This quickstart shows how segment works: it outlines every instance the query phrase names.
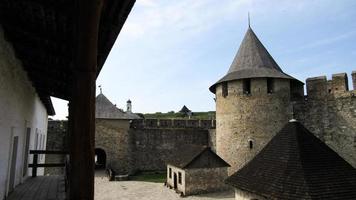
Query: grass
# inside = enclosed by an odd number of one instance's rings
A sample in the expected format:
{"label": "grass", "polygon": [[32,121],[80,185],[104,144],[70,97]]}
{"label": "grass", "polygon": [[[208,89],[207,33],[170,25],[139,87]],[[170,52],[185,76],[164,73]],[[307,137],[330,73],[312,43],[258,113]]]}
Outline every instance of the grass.
{"label": "grass", "polygon": [[160,172],[142,172],[130,177],[130,179],[136,181],[150,182],[159,183],[164,183],[166,180],[166,173]]}

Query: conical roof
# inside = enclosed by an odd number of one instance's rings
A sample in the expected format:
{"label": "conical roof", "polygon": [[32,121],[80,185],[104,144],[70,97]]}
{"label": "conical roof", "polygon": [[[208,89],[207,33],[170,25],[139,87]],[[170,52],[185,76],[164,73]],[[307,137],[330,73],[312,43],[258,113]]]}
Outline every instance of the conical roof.
{"label": "conical roof", "polygon": [[100,93],[96,98],[96,109],[95,116],[96,118],[105,119],[139,119],[141,118],[137,115],[133,113],[127,113],[121,110],[114,105],[104,94]]}
{"label": "conical roof", "polygon": [[215,88],[218,83],[234,80],[249,78],[267,77],[276,78],[281,78],[297,80],[291,76],[285,73],[281,69],[270,54],[257,37],[251,28],[249,27],[247,31],[236,55],[231,65],[227,74],[221,79],[209,88],[211,92],[215,93]]}
{"label": "conical roof", "polygon": [[303,125],[295,121],[287,124],[265,147],[259,154],[241,169],[226,180],[227,183],[239,189],[246,191],[271,199],[287,199],[291,200],[304,199],[356,199],[356,170],[335,152],[306,129]]}
{"label": "conical roof", "polygon": [[183,113],[188,113],[192,111],[190,110],[184,105],[180,111],[178,112]]}

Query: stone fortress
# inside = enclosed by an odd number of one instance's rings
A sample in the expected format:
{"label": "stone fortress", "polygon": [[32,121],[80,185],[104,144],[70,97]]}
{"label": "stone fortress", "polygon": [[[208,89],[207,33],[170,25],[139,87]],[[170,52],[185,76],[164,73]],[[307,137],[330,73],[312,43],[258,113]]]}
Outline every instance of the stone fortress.
{"label": "stone fortress", "polygon": [[[227,74],[209,88],[216,96],[216,153],[231,165],[230,174],[237,171],[254,157],[290,119],[295,118],[303,124],[313,133],[352,165],[356,168],[356,90],[349,91],[347,74],[332,74],[332,80],[327,80],[325,76],[306,79],[307,96],[305,96],[302,82],[283,72],[263,45],[250,27],[249,27],[235,58]],[[352,72],[353,88],[356,89],[356,72]]]}
{"label": "stone fortress", "polygon": [[[127,111],[120,110],[101,93],[97,96],[96,109],[96,147],[97,161],[106,168],[111,168],[118,174],[133,174],[138,171],[154,171],[165,170],[167,160],[171,160],[181,146],[186,144],[210,146],[218,155],[231,165],[229,174],[236,172],[259,153],[260,151],[290,119],[295,118],[354,167],[356,166],[356,72],[352,72],[353,90],[349,90],[347,73],[333,74],[329,81],[325,76],[306,79],[306,96],[304,92],[304,83],[285,73],[284,73],[257,37],[251,28],[249,27],[235,58],[227,74],[209,89],[216,95],[216,120],[167,119],[143,119],[131,112],[131,101],[128,102]],[[59,126],[51,126],[58,121],[49,121],[48,140],[51,134],[65,133],[57,130]],[[47,150],[60,145],[48,141]],[[55,127],[52,131],[51,127]]]}

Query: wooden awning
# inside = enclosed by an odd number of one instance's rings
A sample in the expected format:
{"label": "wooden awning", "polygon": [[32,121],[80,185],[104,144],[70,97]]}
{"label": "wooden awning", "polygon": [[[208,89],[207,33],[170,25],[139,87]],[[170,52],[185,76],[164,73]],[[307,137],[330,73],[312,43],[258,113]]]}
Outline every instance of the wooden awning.
{"label": "wooden awning", "polygon": [[[66,100],[71,100],[71,89],[76,68],[74,59],[77,57],[75,49],[76,39],[79,35],[78,20],[78,5],[77,0],[2,0],[0,3],[0,22],[4,30],[6,39],[12,43],[17,57],[22,61],[24,69],[27,73],[40,98],[46,107],[49,115],[54,115],[54,110],[49,95]],[[126,19],[134,4],[135,0],[103,0],[103,7],[100,18],[98,44],[97,65],[97,73],[98,75]]]}

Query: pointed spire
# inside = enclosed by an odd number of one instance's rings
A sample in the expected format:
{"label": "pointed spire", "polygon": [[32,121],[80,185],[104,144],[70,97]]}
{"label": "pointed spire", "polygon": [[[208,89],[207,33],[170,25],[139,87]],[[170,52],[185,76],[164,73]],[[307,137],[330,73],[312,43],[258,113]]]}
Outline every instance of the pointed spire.
{"label": "pointed spire", "polygon": [[248,12],[248,27],[251,28],[250,23],[250,12]]}
{"label": "pointed spire", "polygon": [[217,82],[209,88],[211,92],[215,93],[215,88],[218,83],[241,79],[250,78],[259,78],[263,77],[276,78],[281,78],[295,80],[301,83],[301,82],[285,73],[282,70],[255,34],[250,25],[250,19],[248,14],[249,27],[246,33],[235,57],[229,69],[227,74]]}

